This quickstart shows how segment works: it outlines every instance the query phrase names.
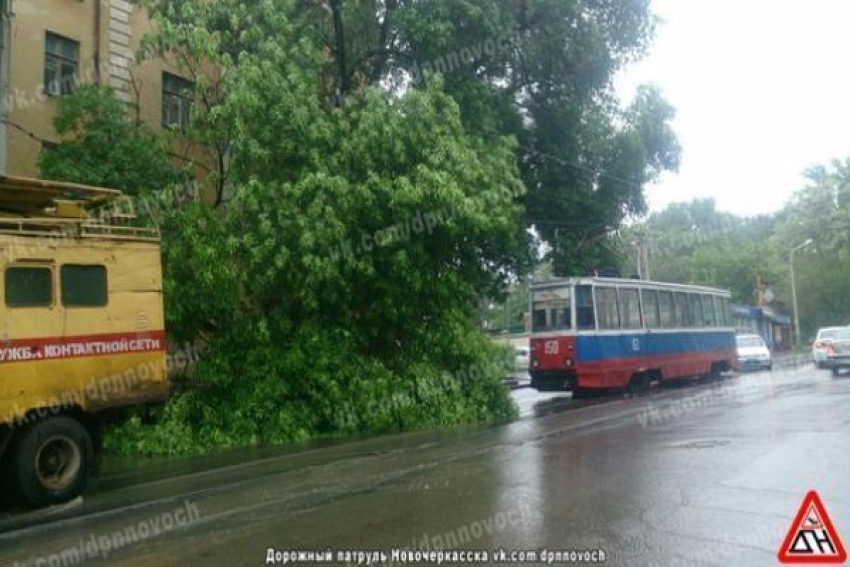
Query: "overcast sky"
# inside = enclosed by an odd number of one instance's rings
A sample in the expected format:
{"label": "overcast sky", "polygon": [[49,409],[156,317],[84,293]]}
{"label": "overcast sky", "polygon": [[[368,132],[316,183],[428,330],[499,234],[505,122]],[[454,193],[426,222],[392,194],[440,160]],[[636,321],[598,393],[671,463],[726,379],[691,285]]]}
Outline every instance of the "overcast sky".
{"label": "overcast sky", "polygon": [[850,0],[653,0],[653,11],[662,18],[655,41],[647,57],[626,70],[618,79],[618,89],[625,103],[630,100],[637,84],[655,82],[678,111],[673,126],[684,149],[679,174],[667,174],[660,182],[646,190],[651,210],[658,210],[673,202],[708,196],[714,197],[720,209],[744,215],[776,211],[804,182],[801,173],[807,166],[850,155]]}

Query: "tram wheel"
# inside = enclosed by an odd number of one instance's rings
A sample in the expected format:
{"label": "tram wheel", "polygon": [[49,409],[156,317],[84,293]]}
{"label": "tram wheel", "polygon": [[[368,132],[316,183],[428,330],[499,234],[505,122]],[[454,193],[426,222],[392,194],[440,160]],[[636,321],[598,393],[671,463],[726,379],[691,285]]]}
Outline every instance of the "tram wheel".
{"label": "tram wheel", "polygon": [[646,373],[640,373],[632,376],[626,389],[626,394],[633,396],[644,395],[648,394],[651,388],[651,376]]}

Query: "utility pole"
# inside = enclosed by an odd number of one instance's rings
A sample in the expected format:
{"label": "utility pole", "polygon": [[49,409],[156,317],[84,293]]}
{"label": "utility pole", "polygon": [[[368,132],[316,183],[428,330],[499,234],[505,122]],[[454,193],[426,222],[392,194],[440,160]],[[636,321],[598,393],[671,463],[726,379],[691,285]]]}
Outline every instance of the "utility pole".
{"label": "utility pole", "polygon": [[636,259],[636,267],[638,279],[643,280],[642,260],[642,256],[640,246],[638,243],[635,243]]}
{"label": "utility pole", "polygon": [[635,253],[636,271],[637,279],[642,280],[649,279],[645,277],[645,267],[643,249],[641,240],[634,240],[630,243],[634,247]]}
{"label": "utility pole", "polygon": [[649,248],[645,238],[641,237],[641,239],[632,241],[631,244],[635,247],[637,276],[641,280],[647,281],[651,279],[649,263]]}
{"label": "utility pole", "polygon": [[813,240],[810,238],[803,243],[791,249],[789,253],[789,261],[791,284],[792,299],[794,320],[793,337],[794,346],[799,346],[800,340],[798,303],[797,299],[795,278],[794,265],[794,256],[795,252],[804,248],[812,244]]}

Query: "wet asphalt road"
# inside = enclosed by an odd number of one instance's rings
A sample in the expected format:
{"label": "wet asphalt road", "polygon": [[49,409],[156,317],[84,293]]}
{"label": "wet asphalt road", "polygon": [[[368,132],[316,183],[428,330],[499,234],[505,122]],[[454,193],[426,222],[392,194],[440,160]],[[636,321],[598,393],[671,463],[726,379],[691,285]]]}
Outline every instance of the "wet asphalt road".
{"label": "wet asphalt road", "polygon": [[143,565],[264,565],[269,547],[281,550],[390,550],[394,548],[542,550],[603,549],[608,565],[775,565],[778,548],[807,490],[817,489],[846,544],[850,541],[850,379],[808,367],[745,375],[716,383],[657,389],[642,397],[574,402],[566,395],[540,394],[528,389],[513,392],[524,417],[506,426],[437,433],[414,433],[316,445],[237,452],[199,459],[133,464],[114,463],[84,500],[61,509],[0,517],[0,565],[72,565],[78,556],[88,564]]}

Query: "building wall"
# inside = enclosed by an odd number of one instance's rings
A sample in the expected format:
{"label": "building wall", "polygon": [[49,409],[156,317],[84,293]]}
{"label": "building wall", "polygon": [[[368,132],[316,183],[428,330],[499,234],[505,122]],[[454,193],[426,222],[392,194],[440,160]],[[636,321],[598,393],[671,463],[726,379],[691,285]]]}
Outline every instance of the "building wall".
{"label": "building wall", "polygon": [[[58,97],[45,94],[44,87],[46,33],[51,32],[79,42],[78,79],[80,83],[97,83],[112,86],[116,92],[145,123],[155,129],[161,129],[162,81],[163,70],[182,76],[176,67],[163,60],[148,60],[136,64],[135,57],[145,33],[151,30],[151,24],[142,8],[125,0],[5,0],[11,2],[8,26],[8,95],[6,99],[6,174],[38,177],[37,159],[45,143],[58,143],[59,139],[52,126]],[[181,146],[181,153],[185,153],[185,143],[178,139],[174,143]],[[197,158],[199,153],[196,148],[192,153]]]}

